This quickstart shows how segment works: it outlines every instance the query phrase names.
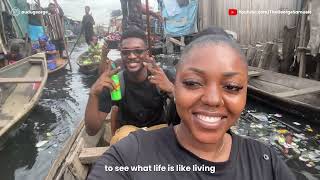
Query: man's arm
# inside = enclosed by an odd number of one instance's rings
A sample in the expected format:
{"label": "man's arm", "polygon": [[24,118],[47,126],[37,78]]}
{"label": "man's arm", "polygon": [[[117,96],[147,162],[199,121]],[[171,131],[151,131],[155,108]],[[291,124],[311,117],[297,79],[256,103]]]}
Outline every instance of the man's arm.
{"label": "man's arm", "polygon": [[[107,62],[106,63],[105,68],[103,72],[91,88],[87,105],[85,113],[85,120],[86,130],[89,135],[94,135],[99,131],[101,127],[103,122],[107,116],[110,111],[111,107],[111,100],[110,95],[108,96],[109,92],[104,89],[109,89],[110,91],[116,88],[115,84],[111,78],[111,76],[119,72],[119,68],[112,70],[111,63],[113,63],[109,61]],[[104,112],[103,113],[100,109],[100,100],[101,102],[101,110],[102,108],[106,111]]]}
{"label": "man's arm", "polygon": [[108,114],[109,113],[101,112],[99,109],[99,97],[91,93],[90,93],[88,101],[85,112],[85,120],[86,130],[88,134],[92,136],[96,134],[100,129],[102,126],[103,121],[105,120]]}

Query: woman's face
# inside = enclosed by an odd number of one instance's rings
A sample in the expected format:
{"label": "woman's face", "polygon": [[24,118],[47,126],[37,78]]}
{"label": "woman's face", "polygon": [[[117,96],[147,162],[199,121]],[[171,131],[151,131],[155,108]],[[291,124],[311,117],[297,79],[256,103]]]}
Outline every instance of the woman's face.
{"label": "woman's face", "polygon": [[247,66],[243,61],[237,52],[227,45],[221,43],[217,44],[207,45],[200,48],[195,46],[184,59],[184,62],[178,66],[175,87],[175,94],[177,110],[183,124],[189,131],[194,138],[201,143],[215,143],[222,138],[226,131],[236,122],[245,106],[246,102],[247,88]]}

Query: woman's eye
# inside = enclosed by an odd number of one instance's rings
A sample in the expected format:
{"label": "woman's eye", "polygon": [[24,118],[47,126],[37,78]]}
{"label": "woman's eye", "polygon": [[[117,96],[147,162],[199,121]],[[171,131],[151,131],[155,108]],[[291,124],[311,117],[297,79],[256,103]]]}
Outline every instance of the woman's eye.
{"label": "woman's eye", "polygon": [[186,87],[191,88],[195,88],[203,86],[201,84],[201,83],[194,81],[187,80],[189,81],[183,81],[183,83]]}
{"label": "woman's eye", "polygon": [[244,88],[242,86],[234,85],[226,85],[224,88],[229,91],[236,92],[238,92]]}

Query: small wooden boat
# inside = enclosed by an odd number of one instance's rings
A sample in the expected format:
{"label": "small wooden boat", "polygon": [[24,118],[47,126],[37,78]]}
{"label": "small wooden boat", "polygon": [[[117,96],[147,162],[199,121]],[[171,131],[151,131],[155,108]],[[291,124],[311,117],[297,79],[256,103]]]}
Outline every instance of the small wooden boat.
{"label": "small wooden boat", "polygon": [[41,96],[42,92],[47,80],[47,67],[45,54],[39,53],[21,60],[14,64],[5,67],[0,70],[0,146],[4,144],[4,143],[8,137],[10,131],[17,127],[23,122],[24,118],[33,108],[37,103]]}
{"label": "small wooden boat", "polygon": [[61,71],[64,70],[68,63],[68,59],[64,58],[57,58],[56,60],[57,68],[53,70],[48,70],[48,74],[51,75],[53,74]]}
{"label": "small wooden boat", "polygon": [[257,72],[256,75],[250,78],[248,88],[248,95],[256,99],[286,111],[305,118],[311,122],[320,124],[320,82],[312,80],[289,75],[283,74],[278,73],[253,67],[249,67],[249,72]]}
{"label": "small wooden boat", "polygon": [[[94,58],[90,58],[88,54],[88,52],[84,52],[78,57],[77,61],[76,61],[79,67],[79,71],[85,74],[96,74],[98,71],[99,66],[100,62],[100,60],[95,60]],[[90,59],[90,63],[86,63],[86,59],[87,60]]]}
{"label": "small wooden boat", "polygon": [[[78,127],[67,141],[63,148],[51,167],[47,176],[44,180],[74,180],[76,179],[81,180],[85,180],[88,174],[90,165],[94,162],[109,148],[104,145],[108,145],[111,137],[111,131],[110,124],[106,123],[95,136],[89,136],[85,130],[84,121],[82,121]],[[101,145],[101,148],[96,146]]]}

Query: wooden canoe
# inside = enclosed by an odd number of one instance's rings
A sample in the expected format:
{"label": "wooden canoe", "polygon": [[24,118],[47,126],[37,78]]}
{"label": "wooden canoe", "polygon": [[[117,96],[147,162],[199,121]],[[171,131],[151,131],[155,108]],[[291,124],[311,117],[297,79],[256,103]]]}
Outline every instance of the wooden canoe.
{"label": "wooden canoe", "polygon": [[86,58],[89,58],[88,53],[89,52],[85,52],[81,54],[77,59],[77,61],[76,61],[79,67],[79,71],[85,74],[96,74],[98,71],[99,66],[100,62],[101,61],[96,61],[92,60],[93,63],[87,64],[85,64],[83,63]]}
{"label": "wooden canoe", "polygon": [[14,129],[20,125],[24,121],[25,117],[33,108],[37,103],[40,98],[45,85],[47,80],[47,67],[45,54],[39,53],[21,60],[14,64],[5,67],[0,70],[0,145],[3,145],[8,137],[10,131]]}
{"label": "wooden canoe", "polygon": [[56,60],[57,68],[53,70],[48,70],[48,74],[51,75],[61,71],[64,70],[68,63],[68,59],[62,58],[57,58]]}
{"label": "wooden canoe", "polygon": [[[51,167],[45,180],[85,180],[88,174],[90,164],[91,164],[106,151],[108,147],[104,146],[110,142],[111,136],[111,130],[109,121],[111,120],[108,115],[106,122],[100,130],[95,136],[90,136],[86,133],[85,128],[84,121],[82,121],[78,127],[67,141],[66,143]],[[103,146],[105,147],[96,147],[99,145]]]}
{"label": "wooden canoe", "polygon": [[278,73],[253,67],[249,67],[249,72],[257,72],[256,76],[250,78],[248,88],[248,95],[254,98],[270,105],[281,109],[288,112],[305,118],[311,122],[320,124],[320,82],[312,80],[289,75],[283,74]]}

